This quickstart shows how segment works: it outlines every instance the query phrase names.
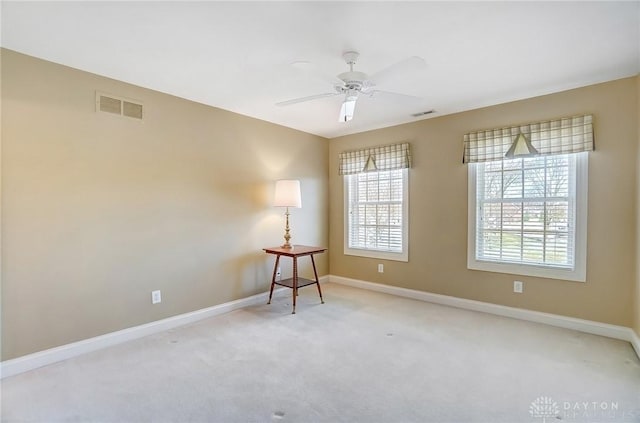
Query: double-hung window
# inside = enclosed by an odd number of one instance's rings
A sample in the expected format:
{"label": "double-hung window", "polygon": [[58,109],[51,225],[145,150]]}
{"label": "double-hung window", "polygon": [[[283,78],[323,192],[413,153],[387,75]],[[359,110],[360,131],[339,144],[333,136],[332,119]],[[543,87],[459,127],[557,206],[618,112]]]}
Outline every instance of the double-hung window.
{"label": "double-hung window", "polygon": [[408,261],[408,168],[410,164],[409,144],[405,143],[344,153],[340,155],[340,172],[344,177],[344,204],[345,210],[344,254],[403,261]]}
{"label": "double-hung window", "polygon": [[[587,171],[588,151],[593,149],[591,115],[518,127],[486,132],[480,137],[465,136],[465,162],[469,163],[469,195],[468,268],[472,269],[578,281],[586,281],[586,249]],[[533,152],[518,156],[506,157],[502,154],[525,129],[530,139]],[[470,145],[471,137],[480,143]]]}

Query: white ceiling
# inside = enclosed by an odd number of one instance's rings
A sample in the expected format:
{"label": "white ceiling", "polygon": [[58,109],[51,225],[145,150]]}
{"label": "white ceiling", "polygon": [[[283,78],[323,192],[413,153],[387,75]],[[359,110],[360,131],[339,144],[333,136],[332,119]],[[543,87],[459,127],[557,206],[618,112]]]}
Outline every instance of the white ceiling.
{"label": "white ceiling", "polygon": [[[438,116],[635,75],[640,72],[640,1],[611,2],[209,2],[2,2],[2,46],[19,52],[329,138],[414,121],[410,114],[435,108]],[[341,101],[339,96],[283,107],[273,105],[279,101],[332,91],[331,85],[290,65],[294,61],[309,61],[321,72],[332,76],[348,70],[340,55],[350,49],[362,53],[355,69],[370,74],[413,55],[426,59],[427,68],[388,82],[381,89],[416,95],[422,99],[400,101],[396,98],[359,99],[354,119],[344,124],[336,121]]]}

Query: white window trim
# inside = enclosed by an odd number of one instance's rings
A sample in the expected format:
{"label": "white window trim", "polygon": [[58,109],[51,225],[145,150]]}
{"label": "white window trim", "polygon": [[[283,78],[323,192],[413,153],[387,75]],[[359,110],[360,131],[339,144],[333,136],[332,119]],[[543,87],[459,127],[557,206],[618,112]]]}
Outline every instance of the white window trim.
{"label": "white window trim", "polygon": [[566,269],[536,265],[492,262],[475,260],[476,236],[476,215],[478,211],[476,203],[476,178],[477,170],[475,163],[469,164],[468,181],[468,216],[467,265],[468,269],[512,274],[582,282],[586,282],[586,256],[587,234],[587,216],[588,174],[588,152],[577,153],[576,166],[576,198],[575,253],[574,269]]}
{"label": "white window trim", "polygon": [[344,254],[347,255],[388,260],[397,261],[408,262],[409,212],[409,185],[408,168],[402,169],[403,175],[403,200],[402,217],[403,221],[402,242],[402,252],[398,253],[356,248],[349,248],[349,200],[348,177],[343,177],[344,231]]}

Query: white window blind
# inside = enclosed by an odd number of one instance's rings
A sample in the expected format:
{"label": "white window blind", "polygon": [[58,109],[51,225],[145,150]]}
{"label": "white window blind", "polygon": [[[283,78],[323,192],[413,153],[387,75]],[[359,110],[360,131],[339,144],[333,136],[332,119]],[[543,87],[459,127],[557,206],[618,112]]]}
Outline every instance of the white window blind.
{"label": "white window blind", "polygon": [[521,125],[495,129],[472,132],[464,135],[464,163],[474,163],[498,160],[503,160],[506,153],[518,135],[523,134],[531,143],[534,148],[542,155],[562,154],[575,153],[594,150],[593,115],[583,115]]}
{"label": "white window blind", "polygon": [[403,253],[403,245],[405,218],[403,208],[404,199],[405,171],[399,170],[382,171],[361,173],[347,176],[348,200],[348,249],[363,249],[394,253]]}

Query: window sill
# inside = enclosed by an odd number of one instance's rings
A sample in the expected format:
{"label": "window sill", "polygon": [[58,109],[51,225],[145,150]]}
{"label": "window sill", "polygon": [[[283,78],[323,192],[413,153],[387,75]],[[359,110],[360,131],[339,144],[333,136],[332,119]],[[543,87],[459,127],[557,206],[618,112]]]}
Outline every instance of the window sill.
{"label": "window sill", "polygon": [[527,276],[531,276],[544,278],[582,282],[586,282],[586,269],[565,269],[532,265],[507,263],[480,261],[473,259],[468,259],[467,268],[471,270],[476,270]]}
{"label": "window sill", "polygon": [[396,261],[408,262],[408,254],[406,251],[401,253],[386,252],[373,250],[361,249],[350,248],[344,247],[344,254],[347,255],[363,257],[380,259]]}

